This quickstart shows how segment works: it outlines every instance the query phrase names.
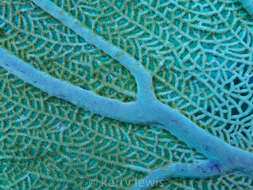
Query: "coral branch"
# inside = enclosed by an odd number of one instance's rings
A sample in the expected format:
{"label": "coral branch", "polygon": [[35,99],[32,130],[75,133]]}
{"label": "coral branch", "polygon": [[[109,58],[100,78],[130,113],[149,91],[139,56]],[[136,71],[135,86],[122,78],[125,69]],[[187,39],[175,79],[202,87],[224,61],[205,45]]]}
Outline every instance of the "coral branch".
{"label": "coral branch", "polygon": [[[152,83],[152,78],[148,71],[141,64],[128,54],[121,49],[111,44],[82,25],[77,19],[73,18],[52,2],[49,0],[32,0],[35,4],[68,27],[85,40],[112,57],[125,67],[132,73],[136,80],[138,89],[137,102],[125,103],[97,95],[94,93],[55,78],[43,72],[39,71],[15,56],[10,54],[5,50],[0,48],[1,59],[0,60],[0,65],[21,79],[44,91],[53,96],[63,99],[92,112],[97,113],[103,116],[126,122],[153,124],[168,131],[184,142],[190,147],[194,148],[199,152],[205,155],[209,160],[200,163],[190,164],[177,163],[154,171],[135,185],[133,189],[148,189],[168,178],[174,178],[178,177],[185,178],[205,178],[221,174],[226,172],[237,171],[241,172],[249,176],[253,176],[253,154],[234,147],[226,143],[222,140],[208,133],[193,122],[175,110],[163,104],[156,99]],[[145,169],[126,164],[125,167],[139,171],[146,171]],[[243,5],[251,11],[247,3],[251,1],[242,1]]]}
{"label": "coral branch", "polygon": [[148,190],[152,188],[154,186],[169,178],[206,178],[218,175],[222,173],[223,173],[221,166],[218,162],[214,161],[201,161],[203,162],[191,164],[177,163],[155,170],[146,177],[138,182],[133,186],[132,190]]}
{"label": "coral branch", "polygon": [[203,154],[210,159],[218,160],[227,158],[227,157],[231,156],[235,148],[226,143],[222,140],[217,137],[212,135],[208,133],[189,119],[176,110],[175,110],[164,104],[159,101],[153,101],[155,102],[143,106],[144,112],[145,117],[153,118],[154,123],[153,124],[158,127],[164,129],[168,131],[184,142],[190,147],[195,148],[199,152]]}
{"label": "coral branch", "polygon": [[[52,95],[70,102],[78,106],[98,114],[111,118],[126,122],[153,124],[168,131],[193,148],[207,156],[211,160],[218,160],[220,164],[223,167],[222,172],[227,172],[236,171],[248,176],[253,176],[253,155],[250,153],[231,146],[218,138],[207,133],[187,118],[175,110],[163,104],[157,100],[145,104],[138,102],[124,103],[119,101],[97,95],[94,93],[55,78],[43,72],[37,70],[30,65],[13,55],[12,55],[2,48],[0,48],[0,55],[1,53],[0,65],[24,81]],[[168,177],[172,177],[168,173],[172,171],[172,169],[165,170],[160,168],[146,178],[155,181],[161,181]],[[172,175],[175,177],[198,177],[198,172],[195,171],[193,166],[185,165],[187,166],[184,174]],[[207,170],[206,176],[216,175],[214,171],[212,172]],[[204,163],[198,166],[205,169],[208,164]],[[180,164],[175,168],[181,168]]]}
{"label": "coral branch", "polygon": [[121,49],[104,40],[103,38],[99,36],[94,33],[89,29],[85,27],[76,19],[72,17],[55,4],[49,0],[31,0],[43,10],[58,20],[63,24],[68,27],[85,40],[99,49],[103,51],[119,62],[122,65],[128,69],[135,78],[137,83],[138,91],[137,99],[142,101],[146,99],[150,100],[151,98],[155,98],[155,96],[152,84],[152,78],[148,71],[142,66],[142,64],[137,61],[132,57]]}
{"label": "coral branch", "polygon": [[0,48],[0,53],[1,57],[0,62],[0,66],[4,67],[4,68],[18,77],[24,81],[31,84],[36,87],[46,92],[50,95],[63,99],[72,103],[73,104],[88,110],[95,113],[108,117],[123,121],[128,122],[138,123],[143,121],[138,120],[138,113],[140,109],[138,105],[134,102],[130,103],[125,103],[115,100],[97,95],[92,92],[73,85],[67,82],[62,81],[51,76],[44,72],[39,71],[15,56],[10,54],[2,48]]}
{"label": "coral branch", "polygon": [[[184,142],[190,147],[194,148],[199,152],[203,154],[211,160],[218,160],[226,165],[227,165],[227,170],[231,169],[231,167],[246,168],[252,168],[249,170],[253,171],[253,154],[248,152],[232,146],[215,136],[208,133],[189,119],[183,115],[179,112],[160,102],[154,102],[154,104],[150,110],[153,110],[152,116],[157,119],[153,119],[158,123],[159,127],[164,129],[168,131]],[[252,175],[251,172],[248,172],[249,175]],[[250,167],[247,166],[250,165]]]}

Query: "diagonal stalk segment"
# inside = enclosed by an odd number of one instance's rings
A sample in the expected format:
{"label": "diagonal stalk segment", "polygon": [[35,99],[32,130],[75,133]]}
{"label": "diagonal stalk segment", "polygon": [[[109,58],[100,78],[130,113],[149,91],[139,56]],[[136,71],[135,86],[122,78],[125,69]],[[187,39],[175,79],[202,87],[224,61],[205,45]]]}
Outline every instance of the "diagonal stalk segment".
{"label": "diagonal stalk segment", "polygon": [[99,114],[103,116],[127,122],[136,123],[140,123],[137,112],[138,113],[140,109],[136,102],[125,103],[120,101],[100,96],[88,90],[83,89],[79,87],[53,77],[44,72],[37,70],[27,63],[13,55],[4,49],[0,47],[0,56],[1,54],[0,62],[0,66],[1,66],[19,78],[28,83],[38,88],[47,93],[51,96],[54,96],[65,100],[73,104],[95,113]]}
{"label": "diagonal stalk segment", "polygon": [[81,24],[78,20],[74,18],[66,12],[64,11],[54,3],[49,0],[32,0],[36,5],[56,19],[69,28],[89,43],[93,45],[104,52],[109,55],[114,59],[118,61],[121,65],[128,69],[135,78],[137,85],[138,90],[137,99],[138,100],[142,101],[146,99],[149,100],[155,99],[154,89],[152,83],[152,77],[148,71],[143,67],[143,65],[123,50],[113,45],[107,41],[102,38],[102,37],[97,35],[89,29]]}

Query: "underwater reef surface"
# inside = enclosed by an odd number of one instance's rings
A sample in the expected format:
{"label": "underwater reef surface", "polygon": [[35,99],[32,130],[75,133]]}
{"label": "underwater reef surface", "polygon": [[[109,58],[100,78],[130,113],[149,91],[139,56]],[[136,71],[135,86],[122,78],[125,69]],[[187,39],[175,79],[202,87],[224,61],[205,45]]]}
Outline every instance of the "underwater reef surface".
{"label": "underwater reef surface", "polygon": [[61,0],[28,1],[24,0],[1,0],[0,5],[0,167],[0,189],[8,189],[128,189],[133,187],[137,189],[153,188],[178,189],[252,189],[253,185],[251,164],[252,160],[253,95],[252,28],[253,23],[249,1],[181,1],[95,0],[91,1]]}

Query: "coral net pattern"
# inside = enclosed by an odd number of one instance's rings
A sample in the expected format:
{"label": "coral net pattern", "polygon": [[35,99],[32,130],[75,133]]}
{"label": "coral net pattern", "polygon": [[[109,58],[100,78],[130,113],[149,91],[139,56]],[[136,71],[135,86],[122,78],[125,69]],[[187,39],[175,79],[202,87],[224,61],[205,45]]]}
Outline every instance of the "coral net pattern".
{"label": "coral net pattern", "polygon": [[[253,152],[253,38],[253,20],[236,0],[192,0],[188,1],[178,0],[126,0],[54,0],[53,2],[78,20],[85,26],[111,43],[127,52],[142,63],[152,75],[156,95],[160,101],[178,110],[211,134],[238,148]],[[205,156],[200,154],[167,132],[150,126],[141,126],[118,121],[97,115],[57,98],[51,96],[24,82],[0,67],[0,172],[0,189],[94,189],[127,189],[147,174],[125,166],[134,165],[140,168],[153,169],[177,162],[190,163],[196,160],[204,160]],[[0,0],[0,45],[36,68],[53,76],[94,92],[100,95],[125,102],[129,102],[136,99],[137,84],[130,72],[105,53],[86,42],[74,32],[46,13],[28,0]],[[180,189],[253,189],[253,180],[238,174],[230,174],[208,179],[169,179],[155,188]]]}

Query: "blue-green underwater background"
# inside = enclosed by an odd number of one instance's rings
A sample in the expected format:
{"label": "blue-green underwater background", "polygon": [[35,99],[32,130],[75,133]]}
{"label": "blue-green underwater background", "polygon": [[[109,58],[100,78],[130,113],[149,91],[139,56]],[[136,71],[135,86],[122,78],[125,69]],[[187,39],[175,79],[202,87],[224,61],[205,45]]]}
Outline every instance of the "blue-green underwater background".
{"label": "blue-green underwater background", "polygon": [[[152,75],[156,95],[160,101],[176,109],[213,135],[236,147],[253,152],[253,42],[253,17],[246,12],[238,1],[232,0],[170,0],[51,0],[94,32],[139,60]],[[151,126],[140,126],[114,120],[89,112],[60,99],[53,97],[30,85],[25,83],[1,67],[0,69],[0,189],[111,189],[128,189],[138,180],[147,175],[124,166],[133,165],[148,169],[154,169],[177,162],[190,163],[197,160],[202,160],[206,158],[167,132]],[[135,101],[137,88],[136,83],[129,71],[103,52],[88,43],[28,0],[0,0],[0,45],[36,68],[62,80],[92,91],[98,94],[125,102]],[[218,190],[241,190],[253,189],[253,180],[237,174],[230,174],[207,179],[169,179],[153,189],[189,190],[193,189]]]}

